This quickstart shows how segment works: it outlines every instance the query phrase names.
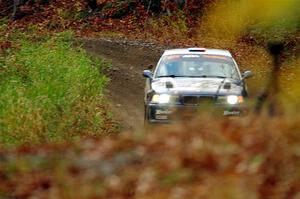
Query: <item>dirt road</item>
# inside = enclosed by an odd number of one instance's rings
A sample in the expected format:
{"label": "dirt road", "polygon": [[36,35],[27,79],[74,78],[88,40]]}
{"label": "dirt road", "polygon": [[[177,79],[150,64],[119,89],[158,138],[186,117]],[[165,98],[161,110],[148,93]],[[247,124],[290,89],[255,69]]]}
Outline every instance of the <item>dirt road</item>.
{"label": "dirt road", "polygon": [[143,125],[144,110],[143,103],[143,96],[145,80],[142,76],[142,71],[148,67],[151,64],[155,65],[163,50],[162,48],[150,43],[146,43],[135,41],[122,41],[106,39],[82,39],[83,46],[88,52],[101,58],[104,58],[112,63],[112,69],[105,73],[111,80],[108,86],[107,97],[110,101],[112,110],[115,116],[122,126],[123,130],[140,129]]}

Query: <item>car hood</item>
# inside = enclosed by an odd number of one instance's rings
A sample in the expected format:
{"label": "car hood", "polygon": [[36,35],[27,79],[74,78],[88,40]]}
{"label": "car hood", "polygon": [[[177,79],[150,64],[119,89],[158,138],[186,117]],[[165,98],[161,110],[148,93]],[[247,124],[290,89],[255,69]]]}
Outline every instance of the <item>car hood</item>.
{"label": "car hood", "polygon": [[[217,78],[187,78],[178,77],[174,78],[158,78],[153,80],[151,85],[153,90],[157,93],[166,93],[187,94],[192,94],[215,95],[241,95],[243,88],[237,80],[227,79]],[[171,84],[174,88],[167,88],[166,84]],[[230,88],[224,88],[224,84],[230,85]]]}

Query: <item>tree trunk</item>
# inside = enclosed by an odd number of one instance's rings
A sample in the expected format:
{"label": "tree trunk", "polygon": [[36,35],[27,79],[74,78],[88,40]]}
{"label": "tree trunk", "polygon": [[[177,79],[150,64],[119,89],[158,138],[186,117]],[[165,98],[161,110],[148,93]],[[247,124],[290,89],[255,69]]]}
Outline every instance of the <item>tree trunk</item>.
{"label": "tree trunk", "polygon": [[88,7],[93,11],[94,11],[98,8],[97,1],[98,0],[88,0]]}
{"label": "tree trunk", "polygon": [[13,9],[12,18],[15,19],[17,18],[18,7],[20,3],[20,0],[14,0]]}
{"label": "tree trunk", "polygon": [[280,60],[280,56],[284,48],[282,43],[271,43],[269,44],[268,45],[269,51],[273,58],[273,67],[267,87],[265,90],[258,98],[255,109],[256,113],[259,114],[262,110],[265,104],[267,103],[269,116],[272,117],[280,115],[283,113],[281,105],[279,102],[279,96],[280,88],[279,84],[280,68],[281,67]]}

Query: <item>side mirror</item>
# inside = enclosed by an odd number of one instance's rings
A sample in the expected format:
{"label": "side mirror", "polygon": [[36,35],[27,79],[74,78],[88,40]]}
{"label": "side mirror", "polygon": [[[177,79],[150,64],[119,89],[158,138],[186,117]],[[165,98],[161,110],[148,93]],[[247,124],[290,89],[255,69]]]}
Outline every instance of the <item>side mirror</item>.
{"label": "side mirror", "polygon": [[144,69],[143,74],[144,77],[152,79],[153,77],[153,73],[149,70],[145,70]]}
{"label": "side mirror", "polygon": [[248,71],[243,72],[242,77],[242,79],[246,79],[249,78],[253,76],[253,73],[251,71],[247,70]]}

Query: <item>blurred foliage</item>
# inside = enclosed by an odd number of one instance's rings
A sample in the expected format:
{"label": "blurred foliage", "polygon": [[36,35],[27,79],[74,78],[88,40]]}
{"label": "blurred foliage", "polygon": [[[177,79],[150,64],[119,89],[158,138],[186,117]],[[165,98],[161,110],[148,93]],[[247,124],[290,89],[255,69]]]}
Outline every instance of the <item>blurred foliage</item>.
{"label": "blurred foliage", "polygon": [[282,104],[283,104],[285,108],[286,114],[291,115],[297,114],[299,109],[300,109],[300,103],[299,99],[300,93],[300,86],[299,88],[300,82],[299,78],[300,74],[300,55],[297,59],[293,60],[288,60],[284,65],[283,71],[281,77],[281,96]]}
{"label": "blurred foliage", "polygon": [[207,14],[206,25],[210,34],[219,39],[229,39],[234,40],[245,34],[251,34],[249,35],[260,37],[267,41],[283,41],[286,35],[299,31],[300,23],[300,9],[298,0],[278,0],[280,1],[266,0],[262,1],[258,0],[240,0],[232,1],[228,0],[223,3],[216,4]]}
{"label": "blurred foliage", "polygon": [[12,198],[135,198],[141,199],[174,198],[203,198],[217,199],[221,198],[282,199],[298,198],[300,193],[300,179],[299,172],[300,164],[298,131],[300,127],[298,117],[286,117],[271,119],[262,116],[258,118],[248,117],[232,120],[225,120],[204,114],[193,122],[166,128],[160,128],[144,134],[125,133],[100,139],[88,139],[72,145],[50,145],[36,148],[30,147],[23,147],[9,152],[1,151],[0,168],[0,196]]}

